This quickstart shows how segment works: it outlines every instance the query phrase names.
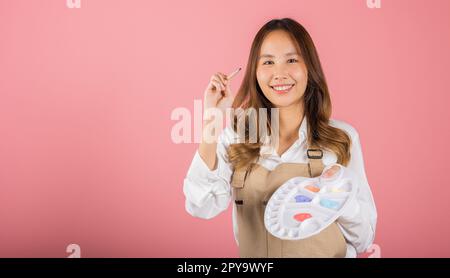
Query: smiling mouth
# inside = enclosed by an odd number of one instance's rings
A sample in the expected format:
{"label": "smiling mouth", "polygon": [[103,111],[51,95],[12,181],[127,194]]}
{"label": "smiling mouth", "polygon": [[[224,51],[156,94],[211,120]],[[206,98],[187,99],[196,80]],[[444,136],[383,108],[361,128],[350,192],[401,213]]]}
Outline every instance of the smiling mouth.
{"label": "smiling mouth", "polygon": [[270,86],[273,90],[275,92],[279,94],[284,94],[290,91],[294,86],[294,84],[291,84],[287,85],[282,85]]}

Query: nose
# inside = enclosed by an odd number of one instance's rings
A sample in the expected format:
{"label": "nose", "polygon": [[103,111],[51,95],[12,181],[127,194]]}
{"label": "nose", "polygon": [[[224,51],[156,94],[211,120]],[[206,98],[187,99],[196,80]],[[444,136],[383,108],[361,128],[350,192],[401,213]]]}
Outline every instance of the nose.
{"label": "nose", "polygon": [[283,75],[275,75],[274,78],[275,81],[282,81],[288,79],[287,76]]}
{"label": "nose", "polygon": [[285,67],[281,65],[277,67],[276,68],[274,72],[274,76],[273,77],[275,81],[282,81],[288,79],[288,74]]}

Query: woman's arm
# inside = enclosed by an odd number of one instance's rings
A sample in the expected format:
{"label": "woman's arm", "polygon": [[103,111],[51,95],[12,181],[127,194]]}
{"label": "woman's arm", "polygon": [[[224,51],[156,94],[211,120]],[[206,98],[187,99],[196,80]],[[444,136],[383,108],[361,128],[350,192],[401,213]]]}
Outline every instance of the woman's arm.
{"label": "woman's arm", "polygon": [[195,154],[184,182],[184,192],[186,199],[186,210],[193,216],[206,219],[212,218],[228,208],[232,195],[230,184],[232,169],[227,158],[226,150],[230,142],[230,137],[231,130],[228,128],[223,131],[218,140],[217,147],[214,156],[216,166],[213,171],[202,158],[199,149]]}
{"label": "woman's arm", "polygon": [[208,129],[208,125],[216,126],[213,121],[217,121],[220,127],[223,123],[223,117],[209,119],[208,114],[210,109],[225,115],[226,109],[231,107],[233,99],[229,81],[241,70],[239,69],[228,76],[221,73],[217,73],[212,76],[204,94],[204,129],[202,133],[202,141],[199,146],[198,150],[195,154],[185,179],[183,188],[186,199],[186,209],[191,215],[202,218],[207,219],[214,217],[223,211],[227,209],[231,199],[231,192],[230,181],[232,173],[231,167],[228,162],[226,149],[230,143],[229,137],[232,130],[228,129],[223,130],[220,136],[217,137],[216,133],[212,135],[206,132]]}
{"label": "woman's arm", "polygon": [[[216,156],[217,148],[217,144],[218,138],[213,138],[212,142],[208,142],[208,141],[203,139],[201,143],[199,144],[198,153],[202,159],[209,169],[210,170],[215,170],[217,166],[217,154]],[[207,125],[212,123],[211,119],[210,121],[204,121],[204,126],[208,126]],[[206,133],[203,130],[202,134]]]}

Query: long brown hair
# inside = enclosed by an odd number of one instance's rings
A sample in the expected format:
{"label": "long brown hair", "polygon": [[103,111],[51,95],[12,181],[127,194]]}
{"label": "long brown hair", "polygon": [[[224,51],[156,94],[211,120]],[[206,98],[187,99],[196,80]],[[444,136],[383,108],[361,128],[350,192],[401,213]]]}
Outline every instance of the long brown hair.
{"label": "long brown hair", "polygon": [[[233,105],[234,109],[241,108],[245,109],[254,108],[258,111],[259,108],[267,108],[268,123],[267,127],[270,135],[270,108],[274,108],[272,104],[264,95],[258,84],[256,74],[256,69],[262,43],[267,35],[271,32],[277,30],[283,30],[287,32],[296,43],[304,60],[308,73],[308,82],[303,96],[304,112],[308,125],[308,146],[316,146],[336,153],[338,164],[347,165],[350,159],[350,151],[351,141],[348,135],[342,130],[329,125],[329,119],[331,115],[332,109],[328,88],[316,48],[310,36],[304,27],[293,19],[287,18],[275,19],[268,22],[259,30],[254,39],[251,48],[245,75],[239,90],[234,100]],[[228,158],[235,169],[246,167],[259,158],[262,143],[258,139],[258,143],[250,143],[248,140],[248,133],[246,132],[244,143],[231,144],[228,149]],[[237,131],[237,116],[233,116],[234,130]]]}

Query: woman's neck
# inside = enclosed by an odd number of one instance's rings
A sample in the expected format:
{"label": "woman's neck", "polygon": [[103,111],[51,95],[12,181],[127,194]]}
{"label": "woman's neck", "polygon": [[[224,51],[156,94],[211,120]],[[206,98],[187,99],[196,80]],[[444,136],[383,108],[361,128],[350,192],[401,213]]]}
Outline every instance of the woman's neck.
{"label": "woman's neck", "polygon": [[287,141],[298,138],[298,132],[302,122],[304,116],[303,103],[297,104],[286,107],[280,108],[279,113],[279,118],[280,126],[279,131],[280,141]]}

